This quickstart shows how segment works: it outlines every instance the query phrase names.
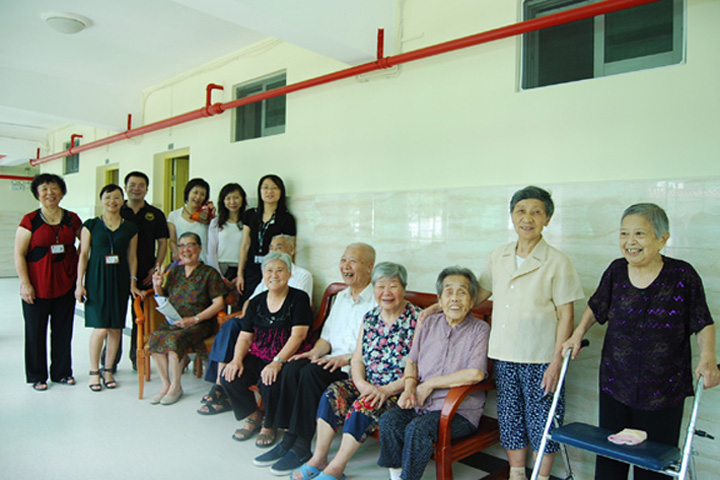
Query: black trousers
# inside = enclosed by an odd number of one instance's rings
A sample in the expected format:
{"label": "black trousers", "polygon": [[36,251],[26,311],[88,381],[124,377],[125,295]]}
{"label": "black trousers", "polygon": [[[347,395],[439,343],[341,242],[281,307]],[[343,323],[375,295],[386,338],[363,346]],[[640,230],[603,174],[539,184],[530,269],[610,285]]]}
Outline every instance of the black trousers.
{"label": "black trousers", "polygon": [[[310,444],[316,430],[316,414],[319,402],[325,389],[333,382],[348,378],[347,374],[339,369],[333,372],[315,364],[306,359],[286,363],[281,372],[280,387],[275,416],[275,427],[287,429],[287,438],[297,437],[296,441],[302,450],[309,450]],[[289,449],[293,445],[283,445]]]}
{"label": "black trousers", "polygon": [[269,362],[248,353],[243,360],[243,371],[240,377],[229,382],[221,374],[221,384],[227,394],[231,404],[235,417],[238,421],[243,419],[257,410],[257,404],[254,393],[249,390],[249,386],[258,385],[266,411],[264,426],[272,428],[272,424],[268,422],[268,401],[271,397],[269,390],[274,386],[277,391],[279,389],[277,380],[273,386],[267,387],[260,379],[260,374],[262,370]]}
{"label": "black trousers", "polygon": [[50,375],[51,381],[59,381],[64,378],[73,375],[71,351],[75,303],[74,292],[72,288],[66,295],[51,299],[44,299],[36,298],[33,305],[22,301],[22,307],[25,324],[25,361],[26,379],[27,383],[46,382],[48,378],[47,355],[47,329],[49,320],[51,329],[50,336],[51,358]]}
{"label": "black trousers", "polygon": [[[601,392],[599,406],[599,426],[617,432],[625,428],[632,428],[646,431],[649,440],[677,447],[680,432],[684,406],[682,402],[677,406],[655,411],[648,411],[633,409],[619,402],[606,393]],[[629,465],[625,463],[598,456],[596,460],[595,480],[619,480],[628,478]],[[673,478],[662,474],[646,470],[639,467],[634,467],[634,480],[656,480]]]}

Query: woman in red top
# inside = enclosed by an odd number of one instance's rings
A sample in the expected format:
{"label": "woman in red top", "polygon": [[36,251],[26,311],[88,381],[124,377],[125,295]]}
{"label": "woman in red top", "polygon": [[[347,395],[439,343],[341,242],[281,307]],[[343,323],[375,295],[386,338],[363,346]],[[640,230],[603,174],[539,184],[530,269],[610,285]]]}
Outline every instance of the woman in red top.
{"label": "woman in red top", "polygon": [[32,383],[35,390],[42,391],[48,389],[47,346],[47,327],[49,318],[51,327],[51,356],[50,377],[52,381],[68,385],[75,385],[72,369],[71,348],[75,302],[74,289],[77,273],[77,253],[74,242],[80,237],[81,220],[75,213],[64,210],[58,205],[67,191],[63,178],[53,174],[42,174],[35,177],[31,185],[32,194],[40,201],[41,208],[25,215],[16,233],[14,255],[15,267],[20,280],[20,292],[25,323],[25,362],[27,383]]}

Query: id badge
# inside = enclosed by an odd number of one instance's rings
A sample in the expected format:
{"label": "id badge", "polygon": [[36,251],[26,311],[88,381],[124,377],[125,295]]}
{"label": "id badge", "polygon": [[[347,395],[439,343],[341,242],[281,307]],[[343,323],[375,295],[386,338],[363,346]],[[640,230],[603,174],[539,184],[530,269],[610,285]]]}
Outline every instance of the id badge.
{"label": "id badge", "polygon": [[65,249],[63,244],[54,244],[52,245],[51,246],[51,254],[60,254],[65,253]]}
{"label": "id badge", "polygon": [[105,261],[106,265],[110,265],[119,264],[119,256],[117,255],[106,255],[105,257]]}

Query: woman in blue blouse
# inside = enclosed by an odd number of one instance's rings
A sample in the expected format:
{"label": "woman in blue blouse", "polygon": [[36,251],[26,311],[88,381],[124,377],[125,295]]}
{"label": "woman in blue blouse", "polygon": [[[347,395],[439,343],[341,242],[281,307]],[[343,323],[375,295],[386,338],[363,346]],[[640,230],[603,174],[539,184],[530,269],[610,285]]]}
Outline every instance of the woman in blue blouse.
{"label": "woman in blue blouse", "polygon": [[[602,352],[600,371],[600,427],[616,431],[631,428],[647,431],[649,440],[677,446],[682,421],[684,398],[693,394],[690,341],[689,334],[696,333],[701,355],[695,370],[695,375],[703,375],[706,389],[715,386],[720,382],[715,351],[715,329],[706,301],[701,279],[689,263],[659,254],[669,238],[669,225],[666,213],[655,204],[641,203],[628,207],[622,215],[619,242],[623,257],[612,262],[603,275],[597,289],[589,301],[580,323],[569,340],[564,345],[564,351],[571,347],[573,357],[577,356],[582,338],[595,322],[608,325]],[[595,479],[627,479],[629,465],[597,456]],[[634,480],[661,479],[670,477],[635,467]]]}

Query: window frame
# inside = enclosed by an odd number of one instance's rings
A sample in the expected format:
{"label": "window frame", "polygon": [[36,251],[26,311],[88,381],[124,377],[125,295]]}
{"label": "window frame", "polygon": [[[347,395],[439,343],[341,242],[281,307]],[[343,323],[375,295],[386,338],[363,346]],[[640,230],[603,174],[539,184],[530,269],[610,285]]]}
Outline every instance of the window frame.
{"label": "window frame", "polygon": [[[605,15],[599,15],[593,18],[593,74],[590,78],[538,85],[541,70],[538,52],[539,46],[537,31],[524,34],[522,39],[520,89],[526,90],[576,81],[666,66],[681,64],[685,62],[686,56],[686,29],[687,9],[686,0],[671,0],[673,5],[673,19],[672,50],[644,56],[608,62],[605,61]],[[599,2],[600,0],[523,0],[521,4],[521,12],[524,20],[543,17],[555,13]]]}
{"label": "window frame", "polygon": [[[232,142],[238,142],[271,136],[285,133],[287,122],[287,94],[277,98],[282,98],[285,103],[285,112],[282,124],[270,127],[265,126],[268,115],[268,99],[260,101],[260,134],[256,136],[241,137],[240,132],[238,131],[241,118],[246,107],[253,108],[257,108],[255,104],[244,105],[236,108],[233,116],[232,129]],[[246,97],[268,91],[276,88],[280,88],[287,85],[287,75],[286,71],[280,71],[262,77],[234,85],[233,90],[234,99],[246,98]],[[240,90],[246,90],[253,89],[251,93],[239,96]],[[268,86],[279,82],[283,84],[271,88]]]}
{"label": "window frame", "polygon": [[[63,175],[73,174],[79,172],[79,152],[71,155],[64,157],[63,162]],[[80,145],[80,140],[75,137],[73,146],[76,147]],[[67,150],[70,148],[70,141],[64,143],[64,149]]]}

